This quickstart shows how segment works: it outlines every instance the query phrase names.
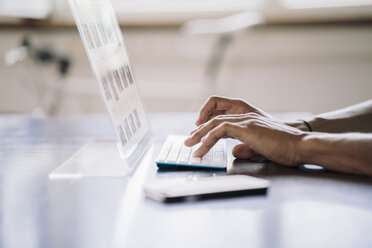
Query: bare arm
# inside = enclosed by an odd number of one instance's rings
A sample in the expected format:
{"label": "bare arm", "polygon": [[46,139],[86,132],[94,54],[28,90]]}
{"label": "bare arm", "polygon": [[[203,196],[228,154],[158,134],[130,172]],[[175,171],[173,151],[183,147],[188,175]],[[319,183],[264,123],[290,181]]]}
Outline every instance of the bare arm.
{"label": "bare arm", "polygon": [[360,174],[372,176],[372,134],[353,133],[337,134],[318,133],[316,132],[311,133],[302,131],[275,120],[254,113],[220,116],[212,119],[204,124],[198,129],[185,141],[185,145],[190,146],[194,145],[201,141],[202,145],[194,154],[194,156],[201,157],[207,153],[220,138],[234,138],[239,140],[243,143],[234,148],[233,153],[235,157],[248,159],[258,155],[260,155],[278,163],[289,166],[296,166],[300,164],[314,164],[321,165],[330,170],[356,174]]}
{"label": "bare arm", "polygon": [[266,113],[242,100],[219,97],[211,97],[201,109],[197,123],[198,127],[191,132],[191,136],[185,141],[185,145],[191,146],[201,141],[202,145],[193,155],[200,157],[207,153],[218,139],[229,137],[239,140],[243,143],[234,147],[233,152],[234,157],[248,159],[260,155],[283,165],[294,166],[305,163],[321,165],[328,169],[342,172],[367,175],[372,176],[372,100],[335,111],[317,115],[308,120],[314,132],[310,133],[306,125],[301,121],[285,123],[272,117]]}
{"label": "bare arm", "polygon": [[[372,100],[368,100],[368,101],[345,108],[338,110],[317,115],[314,116],[308,120],[307,119],[314,132],[338,133],[353,132],[372,133]],[[304,131],[309,131],[302,121],[297,121],[295,122],[286,123],[286,124],[300,129]]]}
{"label": "bare arm", "polygon": [[362,174],[372,176],[372,134],[353,133],[337,134],[315,133],[308,133],[301,142],[299,150],[301,159],[301,163],[305,163],[321,165],[327,169],[342,172],[356,174]]}

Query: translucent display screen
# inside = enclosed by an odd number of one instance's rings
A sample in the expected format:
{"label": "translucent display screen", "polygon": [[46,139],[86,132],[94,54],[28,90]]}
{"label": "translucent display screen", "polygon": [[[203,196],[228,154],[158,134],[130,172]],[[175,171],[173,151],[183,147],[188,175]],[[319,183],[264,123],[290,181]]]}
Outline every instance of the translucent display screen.
{"label": "translucent display screen", "polygon": [[90,62],[98,81],[101,93],[111,118],[117,137],[120,142],[123,153],[126,158],[134,151],[139,143],[149,130],[149,127],[135,80],[133,74],[120,29],[112,6],[110,0],[69,0],[70,6]]}

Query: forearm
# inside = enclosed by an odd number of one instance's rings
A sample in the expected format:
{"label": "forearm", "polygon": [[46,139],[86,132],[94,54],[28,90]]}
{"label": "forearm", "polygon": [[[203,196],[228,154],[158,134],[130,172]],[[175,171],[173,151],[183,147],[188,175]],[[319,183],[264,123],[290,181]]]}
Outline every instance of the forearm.
{"label": "forearm", "polygon": [[308,164],[315,164],[320,165],[330,170],[356,174],[362,174],[372,176],[372,134],[351,133],[341,134],[309,133],[304,137],[299,146],[299,154],[301,163]]}
{"label": "forearm", "polygon": [[[372,132],[372,100],[370,100],[365,102],[342,109],[336,111],[320,114],[307,119],[306,120],[310,125],[313,131],[318,132],[336,133],[355,132],[362,132],[367,133]],[[306,125],[301,121],[286,123],[289,125],[297,128],[304,131],[309,131]]]}

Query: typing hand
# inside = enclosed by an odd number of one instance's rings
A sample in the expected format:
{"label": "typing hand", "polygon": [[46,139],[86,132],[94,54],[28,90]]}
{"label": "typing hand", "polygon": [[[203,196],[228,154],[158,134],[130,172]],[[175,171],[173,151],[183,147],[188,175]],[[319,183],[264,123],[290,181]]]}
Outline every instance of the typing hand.
{"label": "typing hand", "polygon": [[220,116],[214,118],[205,123],[185,141],[185,146],[192,146],[200,142],[202,144],[199,149],[195,151],[194,156],[201,157],[209,151],[220,138],[231,138],[237,139],[243,143],[234,147],[233,151],[233,155],[238,158],[248,159],[260,155],[270,160],[285,165],[294,166],[301,163],[300,148],[302,141],[307,134],[299,129],[294,128],[274,119],[268,118],[256,113],[249,113],[247,114]]}
{"label": "typing hand", "polygon": [[257,108],[240,99],[227,98],[225,97],[211,96],[202,107],[200,111],[199,110],[199,115],[197,120],[195,124],[198,126],[210,120],[219,115],[238,114],[243,114],[252,112],[264,116],[272,118],[271,116]]}

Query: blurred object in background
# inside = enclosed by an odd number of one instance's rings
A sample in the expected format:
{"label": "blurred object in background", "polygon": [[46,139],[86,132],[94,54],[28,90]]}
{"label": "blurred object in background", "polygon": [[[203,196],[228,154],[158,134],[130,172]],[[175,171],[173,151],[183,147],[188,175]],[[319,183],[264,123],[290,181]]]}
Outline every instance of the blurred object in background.
{"label": "blurred object in background", "polygon": [[264,14],[268,23],[318,23],[341,22],[349,22],[372,21],[372,0],[265,0],[266,4],[264,10]]}
{"label": "blurred object in background", "polygon": [[[112,0],[115,10],[124,33],[124,39],[145,104],[149,112],[197,111],[207,95],[214,94],[242,97],[268,111],[306,111],[316,113],[323,112],[353,104],[371,98],[372,83],[372,0],[159,0]],[[11,67],[6,65],[6,60],[0,59],[0,113],[31,113],[40,106],[44,114],[65,116],[105,112],[105,107],[99,96],[99,91],[67,4],[66,0],[37,0],[33,1],[11,0],[0,0],[0,58],[7,58],[7,64],[15,64]],[[60,56],[73,55],[74,62],[66,76],[61,77],[57,61],[41,62],[30,55],[27,49],[21,46],[17,48],[25,35],[32,37],[32,44],[37,44],[37,50],[47,48]],[[56,91],[62,93],[59,101],[57,96]]]}
{"label": "blurred object in background", "polygon": [[[112,0],[117,15],[120,23],[128,25],[149,26],[167,25],[168,26],[181,25],[186,22],[197,19],[214,18],[219,18],[247,11],[260,11],[264,16],[268,23],[284,23],[344,21],[372,20],[372,0],[249,0],[180,0],[176,1],[172,0]],[[39,19],[46,19],[53,24],[73,24],[71,13],[66,0],[0,0],[0,16]]]}
{"label": "blurred object in background", "polygon": [[[24,37],[19,47],[10,49],[5,54],[4,58],[6,66],[15,67],[14,69],[16,80],[21,86],[25,92],[36,98],[37,104],[36,108],[32,111],[32,115],[36,117],[53,116],[58,114],[61,103],[62,104],[64,79],[68,74],[71,64],[71,59],[64,55],[60,55],[51,48],[47,46],[39,48],[34,46],[28,37]],[[54,68],[53,72],[48,74],[47,70],[53,68]]]}
{"label": "blurred object in background", "polygon": [[181,31],[187,35],[217,34],[217,39],[211,50],[205,70],[205,78],[201,89],[202,95],[206,98],[211,95],[213,95],[216,88],[217,77],[220,70],[223,58],[230,44],[233,42],[237,32],[240,32],[246,29],[251,28],[264,23],[264,20],[260,12],[249,11],[218,19],[207,19],[190,21],[185,23],[181,28]]}
{"label": "blurred object in background", "polygon": [[[118,19],[121,24],[136,26],[172,26],[181,25],[188,21],[199,19],[221,18],[247,11],[260,11],[268,23],[302,23],[352,21],[361,21],[372,20],[372,0],[249,0],[180,0],[176,1],[172,0],[112,0]],[[56,10],[51,21],[55,23],[73,24],[70,11],[65,0],[51,0],[55,2]]]}
{"label": "blurred object in background", "polygon": [[53,0],[0,0],[0,15],[6,16],[23,18],[40,19],[45,19],[51,15],[54,9],[54,5],[55,1]]}
{"label": "blurred object in background", "polygon": [[263,18],[260,12],[256,11],[247,11],[249,12],[244,12],[229,16],[224,18],[218,19],[209,19],[195,20],[187,22],[181,27],[181,31],[187,35],[210,34],[223,34],[230,33],[242,30],[262,23],[263,22]]}
{"label": "blurred object in background", "polygon": [[167,25],[181,24],[187,21],[198,19],[211,18],[219,18],[238,13],[248,11],[259,11],[263,14],[269,23],[288,22],[294,23],[299,22],[321,22],[347,20],[347,21],[366,20],[371,20],[372,16],[372,0],[249,0],[178,0],[180,1],[168,0],[112,0],[119,18],[123,22],[131,24],[145,24],[149,25],[160,24],[169,24]]}
{"label": "blurred object in background", "polygon": [[342,7],[355,7],[357,6],[364,7],[372,4],[372,0],[280,0],[283,6],[289,9],[310,8],[323,8]]}

